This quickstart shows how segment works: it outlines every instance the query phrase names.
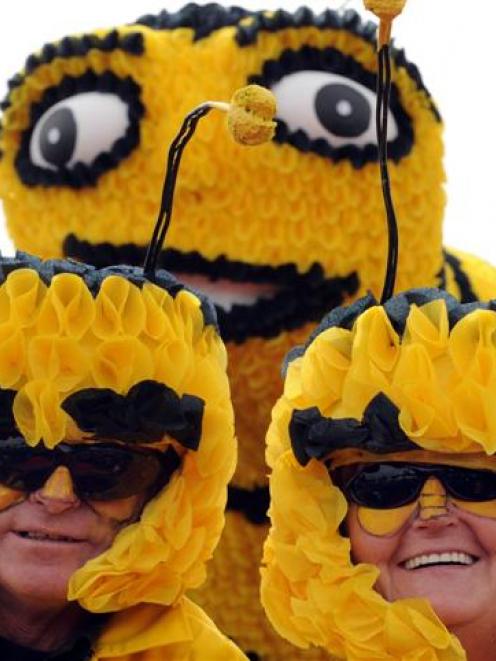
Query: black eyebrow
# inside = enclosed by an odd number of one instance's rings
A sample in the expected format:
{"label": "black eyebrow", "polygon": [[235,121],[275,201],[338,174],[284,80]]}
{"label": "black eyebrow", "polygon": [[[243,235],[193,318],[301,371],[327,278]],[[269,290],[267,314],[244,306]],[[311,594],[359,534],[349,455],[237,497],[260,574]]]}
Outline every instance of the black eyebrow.
{"label": "black eyebrow", "polygon": [[48,64],[57,58],[67,59],[71,57],[84,57],[91,50],[97,50],[104,52],[122,51],[129,54],[139,56],[144,53],[144,38],[140,32],[133,32],[125,34],[119,34],[117,30],[113,30],[101,37],[93,34],[87,34],[77,37],[65,37],[60,42],[45,44],[39,53],[29,55],[24,66],[24,72],[16,74],[8,82],[8,92],[5,98],[0,104],[1,110],[6,110],[10,105],[10,95],[14,89],[21,86],[29,75],[42,65]]}
{"label": "black eyebrow", "polygon": [[205,5],[198,5],[194,3],[189,3],[174,13],[164,10],[156,14],[147,14],[137,19],[134,24],[143,25],[153,30],[164,31],[170,31],[182,28],[190,28],[193,32],[193,42],[208,38],[211,34],[225,27],[237,26],[239,22],[245,18],[257,15],[259,12],[248,10],[238,6],[225,7],[217,3],[209,3]]}
{"label": "black eyebrow", "polygon": [[[376,26],[373,22],[363,20],[360,14],[352,9],[340,12],[331,9],[327,9],[320,13],[316,13],[307,7],[302,7],[293,13],[283,9],[279,9],[269,14],[263,11],[254,12],[250,22],[241,22],[237,25],[235,38],[238,45],[242,48],[252,46],[256,44],[260,35],[264,33],[275,33],[288,29],[316,28],[320,30],[328,30],[345,31],[359,38],[374,47],[376,38]],[[408,75],[414,82],[418,90],[423,91],[427,96],[430,108],[435,118],[438,122],[442,121],[440,113],[423,81],[421,74],[416,65],[408,61],[404,50],[393,47],[391,53],[395,66],[405,69]]]}

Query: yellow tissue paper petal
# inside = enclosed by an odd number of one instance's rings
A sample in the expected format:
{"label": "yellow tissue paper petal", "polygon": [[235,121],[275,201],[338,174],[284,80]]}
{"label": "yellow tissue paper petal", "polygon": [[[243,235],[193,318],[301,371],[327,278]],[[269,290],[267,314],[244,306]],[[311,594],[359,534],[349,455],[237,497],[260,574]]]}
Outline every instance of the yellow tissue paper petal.
{"label": "yellow tissue paper petal", "polygon": [[17,392],[13,405],[13,412],[16,423],[21,433],[29,445],[35,445],[42,439],[47,448],[52,448],[64,438],[66,423],[66,415],[60,407],[60,394],[51,381],[39,379],[31,381]]}

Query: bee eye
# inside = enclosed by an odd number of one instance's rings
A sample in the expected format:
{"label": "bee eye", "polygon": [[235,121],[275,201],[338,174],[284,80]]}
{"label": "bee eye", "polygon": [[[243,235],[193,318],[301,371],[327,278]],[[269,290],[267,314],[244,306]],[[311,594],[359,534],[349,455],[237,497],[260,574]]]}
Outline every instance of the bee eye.
{"label": "bee eye", "polygon": [[[304,70],[287,75],[272,86],[272,90],[276,97],[278,110],[278,118],[284,121],[290,133],[303,132],[312,140],[324,140],[332,149],[355,146],[363,149],[368,145],[377,145],[374,117],[376,101],[376,92],[345,76],[323,71]],[[399,134],[394,115],[389,110],[388,123],[388,141],[395,140]]]}
{"label": "bee eye", "polygon": [[101,155],[110,152],[115,143],[125,135],[130,123],[127,103],[114,93],[86,92],[63,99],[44,112],[34,126],[29,147],[29,154],[32,164],[38,167],[54,171],[63,168],[69,169],[79,163],[89,166]]}

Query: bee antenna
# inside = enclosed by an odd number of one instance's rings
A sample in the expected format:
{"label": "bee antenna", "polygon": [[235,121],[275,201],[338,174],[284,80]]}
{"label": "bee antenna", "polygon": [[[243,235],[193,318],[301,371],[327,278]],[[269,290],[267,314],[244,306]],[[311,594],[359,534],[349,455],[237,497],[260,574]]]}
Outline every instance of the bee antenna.
{"label": "bee antenna", "polygon": [[376,129],[378,144],[379,162],[382,190],[387,222],[388,246],[387,263],[383,288],[380,300],[381,304],[385,303],[393,295],[397,273],[398,255],[399,246],[397,221],[392,196],[388,165],[387,147],[388,143],[388,123],[389,103],[391,87],[391,63],[389,43],[385,43],[379,48],[377,56],[378,60],[377,91],[376,118]]}

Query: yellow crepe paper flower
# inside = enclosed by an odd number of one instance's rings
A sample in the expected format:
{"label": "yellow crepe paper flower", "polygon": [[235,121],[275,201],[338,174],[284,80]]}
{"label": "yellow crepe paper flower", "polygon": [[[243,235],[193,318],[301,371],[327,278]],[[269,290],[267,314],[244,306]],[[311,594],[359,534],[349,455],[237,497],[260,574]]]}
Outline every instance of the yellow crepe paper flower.
{"label": "yellow crepe paper flower", "polygon": [[61,337],[49,335],[47,336],[39,336],[32,338],[29,344],[28,358],[29,372],[34,379],[46,378],[63,392],[75,389],[87,376],[89,369],[85,353],[73,338]]}
{"label": "yellow crepe paper flower", "polygon": [[8,323],[0,326],[0,388],[11,388],[19,382],[25,370],[26,354],[26,345],[24,336],[21,330],[12,323]]}
{"label": "yellow crepe paper flower", "polygon": [[95,302],[90,292],[80,277],[70,273],[64,273],[54,276],[41,306],[37,322],[37,330],[40,335],[51,334],[65,335],[79,339],[84,336],[94,321],[95,315]]}
{"label": "yellow crepe paper flower", "polygon": [[5,286],[0,289],[0,324],[10,322],[22,327],[29,326],[35,323],[37,317],[40,298],[44,296],[46,287],[34,271],[27,269],[20,269],[11,273]]}
{"label": "yellow crepe paper flower", "polygon": [[94,382],[99,388],[110,388],[116,392],[121,393],[127,392],[132,384],[151,378],[153,373],[153,367],[151,354],[147,347],[135,337],[129,336],[124,336],[115,339],[103,341],[96,349],[92,360],[91,371]]}
{"label": "yellow crepe paper flower", "polygon": [[95,319],[91,329],[97,337],[106,339],[119,335],[130,335],[135,336],[140,334],[144,327],[146,316],[146,309],[139,288],[121,277],[111,276],[104,280],[95,301]]}
{"label": "yellow crepe paper flower", "polygon": [[15,398],[13,406],[13,412],[16,423],[22,435],[28,444],[34,446],[42,439],[47,447],[52,448],[65,437],[66,415],[60,407],[61,398],[56,387],[51,381],[43,379],[31,380],[19,390]]}

